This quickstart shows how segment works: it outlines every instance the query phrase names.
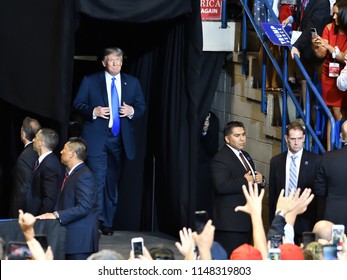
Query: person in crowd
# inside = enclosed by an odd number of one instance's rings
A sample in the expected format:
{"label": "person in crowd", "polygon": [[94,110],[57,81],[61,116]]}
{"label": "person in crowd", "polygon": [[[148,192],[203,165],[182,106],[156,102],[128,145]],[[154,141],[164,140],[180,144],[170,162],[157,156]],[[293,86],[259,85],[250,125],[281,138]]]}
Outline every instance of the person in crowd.
{"label": "person in crowd", "polygon": [[[321,35],[324,28],[331,21],[330,8],[330,3],[326,0],[297,0],[297,10],[281,22],[284,27],[289,23],[296,26],[298,32],[302,32],[300,36],[293,44],[291,50],[291,56],[293,60],[296,53],[299,57],[304,67],[311,80],[314,80],[315,74],[320,78],[320,70],[322,59],[319,59],[314,53],[311,46],[312,45],[311,40],[312,37],[311,28],[315,28],[318,35]],[[304,106],[304,111],[306,111],[306,79],[300,70],[296,71],[296,78],[301,82],[301,95]],[[315,100],[310,95],[311,103]]]}
{"label": "person in crowd", "polygon": [[323,220],[327,220],[335,224],[343,224],[346,232],[347,226],[347,190],[346,186],[347,176],[345,165],[347,154],[347,121],[344,121],[341,128],[340,136],[344,145],[341,149],[339,149],[324,153],[322,157],[322,162],[316,174],[314,186],[315,194],[324,198],[325,200],[325,207],[323,216]]}
{"label": "person in crowd", "polygon": [[[322,74],[322,97],[325,103],[330,109],[335,121],[346,119],[347,101],[347,95],[337,87],[337,78],[344,65],[347,52],[347,0],[342,0],[336,2],[333,8],[333,22],[326,25],[321,36],[317,35],[312,37],[312,47],[315,55],[319,58],[324,59]],[[327,126],[327,151],[331,150],[330,142],[331,136],[331,126],[330,119],[328,119]]]}
{"label": "person in crowd", "polygon": [[297,39],[292,48],[291,51],[292,58],[294,58],[294,54],[298,55],[302,61],[305,67],[307,72],[312,75],[314,70],[315,62],[317,62],[317,58],[314,55],[311,46],[311,28],[315,28],[318,34],[322,34],[324,27],[331,21],[330,10],[330,6],[329,1],[321,0],[302,0],[297,2],[297,8],[295,12],[290,15],[282,21],[282,25],[285,26],[290,23],[291,25],[295,24],[298,30],[302,32],[301,36]]}
{"label": "person in crowd", "polygon": [[211,162],[211,173],[213,184],[213,219],[216,229],[215,240],[223,246],[229,256],[233,250],[244,243],[250,243],[252,236],[252,226],[250,218],[247,214],[229,210],[245,203],[245,198],[242,191],[242,185],[246,185],[249,183],[256,183],[263,187],[265,186],[265,178],[260,172],[255,169],[254,163],[249,154],[243,150],[246,145],[246,134],[244,124],[238,121],[232,121],[227,123],[224,129],[224,136],[225,144],[217,153],[213,158]]}
{"label": "person in crowd", "polygon": [[95,175],[98,192],[98,198],[99,226],[102,233],[106,235],[113,235],[113,223],[118,203],[118,192],[124,157],[125,156],[130,160],[134,159],[136,155],[136,145],[134,127],[134,121],[144,115],[145,107],[145,103],[139,79],[121,72],[123,61],[123,51],[118,48],[105,48],[102,63],[106,70],[84,77],[78,91],[73,103],[74,109],[84,117],[84,121],[82,129],[82,138],[88,143],[88,154],[86,163]]}
{"label": "person in crowd", "polygon": [[195,231],[193,232],[189,227],[188,229],[184,227],[179,233],[180,238],[180,242],[176,242],[175,244],[177,248],[184,257],[184,260],[194,260],[198,259],[203,260],[212,260],[212,249],[214,237],[215,230],[215,226],[212,225],[212,220],[208,220],[204,227],[203,231],[199,234]]}
{"label": "person in crowd", "polygon": [[283,243],[290,243],[294,244],[294,235],[295,237],[294,227],[296,219],[298,216],[306,211],[309,204],[313,201],[314,196],[310,188],[305,188],[302,193],[299,187],[296,191],[292,190],[291,193],[287,196],[284,195],[284,189],[282,189],[279,196],[277,201],[275,214],[274,218],[271,223],[270,227],[267,234],[267,240],[272,240],[270,239],[276,235],[283,236]]}
{"label": "person in crowd", "polygon": [[42,128],[37,132],[33,141],[33,148],[39,157],[35,163],[33,169],[32,185],[27,194],[27,211],[35,216],[48,212],[52,212],[57,199],[62,181],[64,177],[64,169],[58,158],[53,152],[59,141],[59,136],[53,129],[47,128]]}
{"label": "person in crowd", "polygon": [[326,244],[330,242],[332,237],[332,226],[335,225],[331,222],[326,220],[317,221],[312,230],[316,235],[316,239],[321,242],[321,243]]}
{"label": "person in crowd", "polygon": [[347,53],[344,57],[344,61],[346,64],[344,68],[341,71],[336,81],[337,87],[340,91],[346,91],[347,89]]}
{"label": "person in crowd", "polygon": [[37,217],[39,219],[56,219],[64,226],[66,226],[66,233],[65,256],[66,260],[81,260],[86,259],[92,254],[99,250],[98,214],[97,211],[97,190],[94,175],[84,162],[87,154],[87,145],[83,139],[75,137],[69,139],[61,152],[61,162],[67,167],[68,173],[61,186],[60,194],[57,201],[54,211],[43,214]]}
{"label": "person in crowd", "polygon": [[41,128],[41,126],[38,120],[28,117],[23,120],[20,134],[20,138],[24,145],[24,149],[21,153],[17,159],[14,171],[13,182],[13,186],[10,203],[9,216],[11,218],[18,218],[18,210],[21,209],[25,212],[27,210],[26,203],[26,197],[27,193],[31,186],[32,180],[33,168],[34,164],[38,158],[38,154],[34,151],[33,146],[33,140],[36,134]]}
{"label": "person in crowd", "polygon": [[35,233],[34,226],[36,219],[31,213],[24,213],[20,208],[18,211],[18,223],[21,229],[24,236],[29,249],[31,253],[31,259],[36,260],[53,260],[53,252],[51,246],[48,245],[46,252],[45,252],[43,248],[39,242],[35,237]]}
{"label": "person in crowd", "polygon": [[210,164],[211,160],[218,150],[219,146],[219,120],[215,113],[210,111],[204,120],[200,133],[198,149],[197,181],[197,189],[196,210],[205,210],[211,217],[212,213],[212,181],[210,171]]}
{"label": "person in crowd", "polygon": [[124,260],[124,258],[121,254],[114,250],[106,249],[104,249],[94,253],[87,258],[87,260]]}
{"label": "person in crowd", "polygon": [[[299,121],[295,121],[287,125],[285,139],[287,146],[287,151],[273,157],[270,162],[269,189],[269,219],[270,224],[275,216],[276,204],[282,189],[284,188],[286,196],[289,196],[291,189],[302,188],[313,188],[315,175],[321,161],[321,156],[304,149],[305,137],[305,130]],[[295,240],[298,245],[301,243],[301,234],[305,231],[311,231],[317,219],[317,203],[315,199],[303,214],[297,217],[295,223]]]}
{"label": "person in crowd", "polygon": [[[236,248],[232,253],[230,257],[232,259],[236,259],[236,257],[232,255],[235,254],[239,260],[241,256],[238,254],[248,252],[248,254],[252,254],[255,259],[259,259],[254,252],[259,252],[264,260],[268,258],[268,248],[262,217],[262,203],[265,192],[263,188],[259,191],[257,184],[248,183],[248,189],[245,185],[241,186],[247,203],[243,206],[237,206],[235,209],[236,212],[241,211],[250,215],[253,229],[253,240],[254,248],[243,248],[244,244]],[[298,189],[295,194],[293,190],[288,197],[283,196],[283,189],[277,201],[277,208],[280,209],[277,214],[269,229],[268,236],[279,235],[284,236],[284,243],[292,243],[288,237],[289,235],[294,236],[294,231],[293,226],[297,215],[302,213],[307,209],[307,205],[311,203],[313,196],[310,189],[305,189],[300,196],[301,189]],[[243,257],[247,259],[247,255]]]}

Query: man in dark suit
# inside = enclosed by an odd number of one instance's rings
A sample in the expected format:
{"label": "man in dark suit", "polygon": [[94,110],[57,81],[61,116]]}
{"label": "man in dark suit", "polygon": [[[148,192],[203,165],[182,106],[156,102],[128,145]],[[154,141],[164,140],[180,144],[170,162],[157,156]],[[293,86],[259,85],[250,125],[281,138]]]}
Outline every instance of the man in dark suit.
{"label": "man in dark suit", "polygon": [[[141,87],[139,81],[134,77],[120,72],[122,67],[123,59],[123,51],[118,48],[107,48],[104,52],[102,63],[105,68],[105,71],[84,77],[74,101],[74,107],[85,119],[82,130],[82,136],[86,141],[88,145],[88,154],[86,163],[94,173],[96,180],[98,192],[98,205],[100,229],[104,235],[113,235],[113,220],[116,212],[118,201],[118,189],[123,163],[124,154],[130,160],[134,159],[136,155],[136,144],[134,130],[134,121],[144,115],[145,107],[145,103]],[[117,98],[113,97],[118,94]]]}
{"label": "man in dark suit", "polygon": [[325,208],[323,218],[335,224],[343,224],[345,227],[345,232],[347,232],[347,186],[346,188],[347,176],[346,160],[347,156],[347,121],[344,121],[341,128],[340,136],[344,144],[343,148],[324,153],[321,166],[318,170],[315,180],[314,186],[316,195],[325,198]]}
{"label": "man in dark suit", "polygon": [[82,260],[86,259],[93,253],[99,250],[98,216],[97,209],[97,189],[93,173],[89,169],[84,162],[87,154],[87,146],[84,140],[75,137],[69,139],[61,152],[61,162],[67,167],[68,173],[61,186],[60,193],[55,208],[56,211],[43,214],[37,217],[39,219],[58,219],[61,224],[66,227],[65,258],[69,260]]}
{"label": "man in dark suit", "polygon": [[[273,157],[270,162],[269,189],[269,217],[270,225],[273,220],[276,212],[276,204],[282,189],[285,189],[285,196],[288,196],[290,191],[290,166],[293,155],[296,166],[296,179],[295,186],[302,189],[306,188],[310,188],[313,192],[314,178],[321,161],[321,156],[306,150],[303,147],[305,140],[305,131],[300,122],[294,121],[287,126],[286,131],[285,140],[287,144],[288,151],[282,153]],[[297,216],[294,227],[296,244],[300,245],[302,232],[307,231],[312,231],[313,226],[317,221],[317,201],[314,199],[303,214]]]}
{"label": "man in dark suit", "polygon": [[33,141],[33,146],[34,150],[38,155],[39,157],[34,166],[32,184],[27,195],[27,211],[35,216],[41,214],[48,212],[52,212],[57,199],[62,181],[64,177],[64,169],[58,158],[53,152],[59,141],[59,136],[53,129],[45,128],[41,128],[37,133]]}
{"label": "man in dark suit", "polygon": [[265,178],[260,172],[256,171],[254,163],[249,154],[242,150],[246,144],[246,136],[243,122],[233,121],[226,124],[224,131],[224,135],[225,145],[217,153],[213,158],[211,162],[211,174],[213,182],[213,222],[216,228],[215,237],[215,241],[219,242],[224,248],[228,255],[239,246],[245,243],[251,244],[252,240],[252,226],[250,217],[245,213],[233,211],[238,206],[247,204],[242,189],[242,185],[248,186],[248,183],[257,183],[260,187],[265,187]]}
{"label": "man in dark suit", "polygon": [[27,211],[26,202],[26,196],[27,192],[31,186],[33,169],[34,164],[38,158],[37,153],[33,149],[33,144],[32,140],[41,127],[39,122],[35,119],[29,118],[31,117],[27,117],[22,121],[21,133],[20,137],[24,145],[24,149],[18,158],[16,164],[14,172],[14,178],[13,187],[10,204],[9,215],[10,218],[18,218],[18,210],[21,209],[25,212]]}

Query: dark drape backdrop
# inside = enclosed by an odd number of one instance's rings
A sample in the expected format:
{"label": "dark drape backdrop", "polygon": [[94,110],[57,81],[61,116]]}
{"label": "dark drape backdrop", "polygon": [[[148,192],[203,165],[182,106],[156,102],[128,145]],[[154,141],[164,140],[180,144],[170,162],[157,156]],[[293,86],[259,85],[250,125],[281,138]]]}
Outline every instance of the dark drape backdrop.
{"label": "dark drape backdrop", "polygon": [[[78,129],[67,130],[68,121],[83,122],[71,109],[71,103],[82,76],[100,69],[100,61],[73,60],[73,56],[98,56],[105,46],[117,46],[125,50],[127,55],[122,70],[139,78],[144,91],[147,107],[146,116],[136,124],[139,153],[135,160],[126,162],[125,175],[122,179],[119,209],[115,223],[116,229],[133,230],[146,230],[155,229],[174,235],[184,226],[193,226],[193,214],[198,197],[196,184],[197,144],[202,122],[210,108],[224,60],[224,53],[203,53],[199,0],[182,0],[178,1],[162,0],[135,1],[123,0],[46,1],[42,0],[31,1],[19,0],[7,0],[0,3],[0,59],[0,96],[1,116],[6,120],[5,135],[1,141],[2,156],[1,165],[3,174],[1,190],[5,196],[10,192],[10,173],[16,157],[22,148],[18,140],[20,124],[25,115],[31,115],[59,131],[63,142],[68,135],[79,133]],[[1,209],[4,217],[7,209]]]}

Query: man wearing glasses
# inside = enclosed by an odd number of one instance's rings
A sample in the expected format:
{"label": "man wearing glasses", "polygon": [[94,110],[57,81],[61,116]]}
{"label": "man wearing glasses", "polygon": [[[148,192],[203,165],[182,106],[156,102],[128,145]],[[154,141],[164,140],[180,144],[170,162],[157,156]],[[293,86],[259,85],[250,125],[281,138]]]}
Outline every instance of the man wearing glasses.
{"label": "man wearing glasses", "polygon": [[[276,209],[276,205],[278,197],[283,188],[285,191],[285,196],[288,196],[291,191],[295,192],[297,188],[303,189],[306,188],[313,188],[315,175],[321,161],[321,156],[306,150],[303,147],[305,140],[305,130],[299,121],[294,121],[287,126],[286,131],[285,140],[287,144],[287,151],[273,157],[270,162],[269,189],[269,222],[271,223],[276,213],[282,209]],[[311,203],[303,214],[297,216],[294,227],[295,235],[295,243],[299,245],[301,242],[301,234],[305,231],[311,231],[317,219],[317,202],[315,198]]]}

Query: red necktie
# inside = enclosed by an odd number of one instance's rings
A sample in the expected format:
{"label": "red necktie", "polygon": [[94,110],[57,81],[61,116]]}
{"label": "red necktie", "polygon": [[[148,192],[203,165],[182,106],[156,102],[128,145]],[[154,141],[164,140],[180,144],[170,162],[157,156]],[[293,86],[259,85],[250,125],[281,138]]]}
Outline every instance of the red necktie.
{"label": "red necktie", "polygon": [[300,21],[301,23],[302,21],[303,16],[305,8],[305,7],[307,0],[302,0],[301,8]]}
{"label": "red necktie", "polygon": [[61,191],[63,191],[65,184],[66,181],[69,176],[69,174],[67,174],[64,179],[61,187]]}

